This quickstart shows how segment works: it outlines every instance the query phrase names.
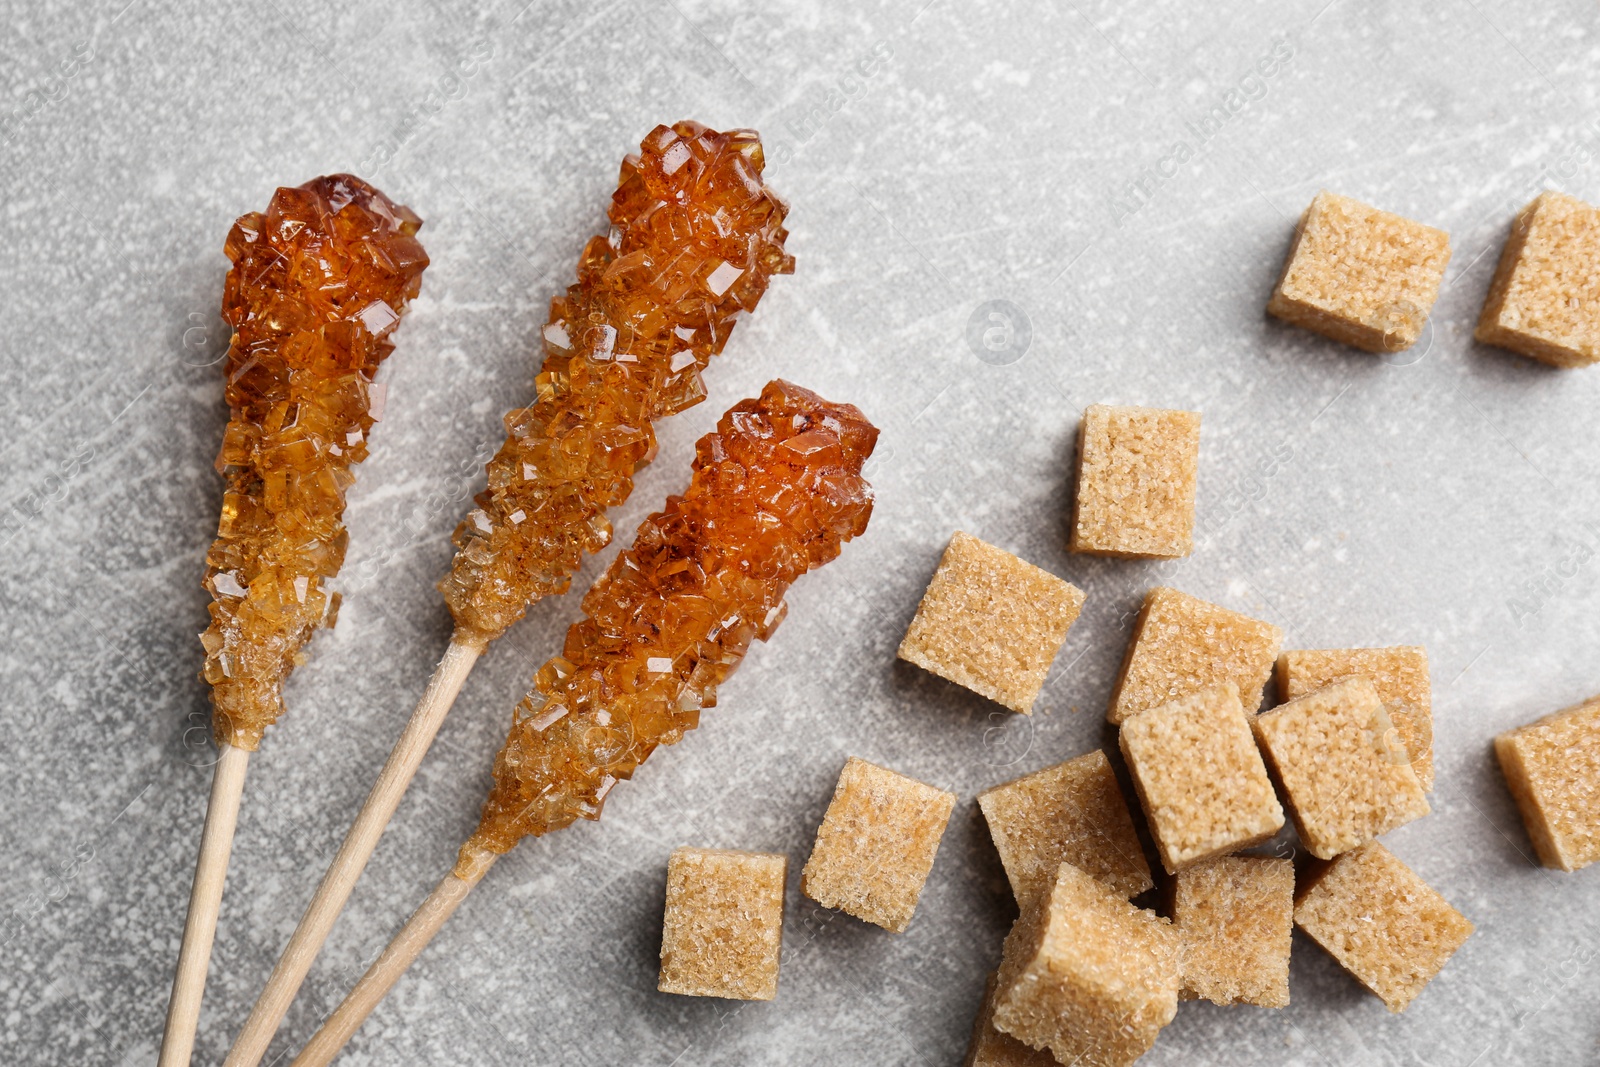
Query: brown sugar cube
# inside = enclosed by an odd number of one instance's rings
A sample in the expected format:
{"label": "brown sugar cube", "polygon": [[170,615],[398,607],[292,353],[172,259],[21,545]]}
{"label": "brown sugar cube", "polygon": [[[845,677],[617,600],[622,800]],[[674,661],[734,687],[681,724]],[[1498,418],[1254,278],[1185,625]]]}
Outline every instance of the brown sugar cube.
{"label": "brown sugar cube", "polygon": [[777,991],[784,896],[788,860],[785,855],[682,847],[675,850],[669,859],[665,914],[658,988],[661,992],[746,1000],[772,1000]]}
{"label": "brown sugar cube", "polygon": [[1394,1013],[1401,1013],[1472,933],[1475,926],[1381,844],[1373,842],[1337,857],[1301,892],[1294,910],[1295,922]]}
{"label": "brown sugar cube", "polygon": [[1294,872],[1291,860],[1256,856],[1226,856],[1187,868],[1175,875],[1172,892],[1173,916],[1181,947],[1182,996],[1186,999],[1205,999],[1220,1005],[1245,1004],[1276,1008],[1287,1007],[1290,1001],[1288,981],[1294,906]]}
{"label": "brown sugar cube", "polygon": [[1121,558],[1182,558],[1192,551],[1201,415],[1187,411],[1095,405],[1088,408],[1079,427],[1077,488],[1069,551]]}
{"label": "brown sugar cube", "polygon": [[1410,347],[1417,339],[1435,301],[1451,253],[1447,233],[1323,190],[1315,197],[1299,221],[1282,275],[1267,305],[1267,311],[1278,318],[1370,352],[1394,352]]}
{"label": "brown sugar cube", "polygon": [[1545,191],[1523,209],[1516,218],[1486,298],[1475,333],[1477,340],[1561,367],[1585,366],[1600,360],[1600,209],[1560,192]]}
{"label": "brown sugar cube", "polygon": [[898,650],[899,657],[1018,712],[1029,715],[1051,663],[1083,606],[1085,594],[1078,588],[1048,572],[960,531],[954,533]]}
{"label": "brown sugar cube", "polygon": [[1308,850],[1318,858],[1329,859],[1430,812],[1425,793],[1372,682],[1363,676],[1339,681],[1260,715],[1254,727],[1266,758],[1276,771],[1297,830]]}
{"label": "brown sugar cube", "polygon": [[1036,906],[1024,912],[1007,937],[997,981],[993,1026],[1035,1048],[1048,1048],[1060,1062],[1097,1067],[1123,1067],[1147,1051],[1176,1012],[1179,981],[1179,938],[1168,920],[1135,906],[1096,879],[1064,862],[1052,887]]}
{"label": "brown sugar cube", "polygon": [[1425,791],[1432,791],[1434,782],[1431,690],[1426,652],[1421,646],[1398,646],[1394,647],[1332,650],[1293,650],[1282,652],[1277,663],[1277,683],[1281,701],[1290,701],[1343,678],[1361,675],[1372,680]]}
{"label": "brown sugar cube", "polygon": [[816,835],[814,848],[802,873],[802,892],[826,907],[836,908],[894,932],[903,932],[911,920],[957,796],[852,756],[842,770],[834,795]]}
{"label": "brown sugar cube", "polygon": [[1284,817],[1233,682],[1229,683],[1134,714],[1122,722],[1118,739],[1164,867],[1170,874],[1198,862],[1235,851],[1270,838],[1284,825]]}
{"label": "brown sugar cube", "polygon": [[1131,714],[1231,681],[1236,685],[1247,713],[1255,713],[1283,638],[1280,629],[1164,586],[1148,591],[1106,716],[1111,723],[1119,724]]}
{"label": "brown sugar cube", "polygon": [[1061,862],[1068,862],[1106,884],[1123,897],[1132,897],[1153,887],[1153,880],[1127,806],[1108,758],[1101,750],[1094,751],[991,788],[978,795],[978,801],[1020,908],[1027,909],[1053,884]]}
{"label": "brown sugar cube", "polygon": [[992,1021],[995,1003],[996,975],[992,972],[987,978],[984,999],[975,1023],[963,1067],[1056,1067],[1057,1061],[1048,1052],[1037,1050],[994,1028]]}
{"label": "brown sugar cube", "polygon": [[1495,738],[1495,752],[1542,864],[1570,872],[1600,860],[1600,696]]}

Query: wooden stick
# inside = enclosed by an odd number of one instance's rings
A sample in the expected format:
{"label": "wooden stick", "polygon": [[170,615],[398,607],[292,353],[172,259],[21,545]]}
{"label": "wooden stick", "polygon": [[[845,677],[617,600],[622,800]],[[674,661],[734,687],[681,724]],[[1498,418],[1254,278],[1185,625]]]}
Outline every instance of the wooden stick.
{"label": "wooden stick", "polygon": [[325,1067],[339,1052],[476,885],[498,857],[492,853],[480,853],[476,863],[466,879],[457,877],[453,872],[444,878],[294,1060],[291,1067]]}
{"label": "wooden stick", "polygon": [[175,972],[158,1067],[187,1067],[191,1059],[200,1008],[250,753],[245,749],[222,743],[213,779],[177,967]]}
{"label": "wooden stick", "polygon": [[226,1059],[223,1067],[255,1067],[265,1054],[281,1022],[361,874],[465,680],[486,646],[483,639],[457,631],[382,769],[364,805],[318,887]]}

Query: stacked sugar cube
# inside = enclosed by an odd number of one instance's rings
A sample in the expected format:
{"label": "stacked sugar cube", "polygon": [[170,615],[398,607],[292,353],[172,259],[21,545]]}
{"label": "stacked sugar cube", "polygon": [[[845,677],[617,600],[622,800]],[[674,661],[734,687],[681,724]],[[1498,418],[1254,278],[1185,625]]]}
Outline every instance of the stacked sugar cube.
{"label": "stacked sugar cube", "polygon": [[[1426,656],[1420,648],[1281,651],[1282,634],[1274,625],[1160,586],[1146,595],[1107,713],[1168,883],[1166,917],[1129,901],[1154,885],[1133,818],[1111,762],[1098,750],[993,787],[977,797],[1021,912],[983,1005],[968,1059],[972,1064],[1028,1062],[1025,1053],[1046,1049],[1063,1062],[1127,1063],[1147,1050],[1185,997],[1279,1008],[1287,1004],[1290,931],[1296,922],[1393,1010],[1402,1010],[1467,937],[1473,927],[1374,839],[1428,812],[1432,726]],[[1032,710],[1044,675],[1085,599],[1078,589],[969,535],[957,533],[946,551],[900,649],[902,657],[1017,710]],[[1332,863],[1308,874],[1297,897],[1293,865],[1286,859],[1236,854],[1273,837],[1290,816],[1309,852]],[[1095,520],[1097,545],[1128,544],[1112,523]],[[1280,706],[1256,714],[1276,671]],[[1131,522],[1148,530],[1149,510],[1134,508]]]}

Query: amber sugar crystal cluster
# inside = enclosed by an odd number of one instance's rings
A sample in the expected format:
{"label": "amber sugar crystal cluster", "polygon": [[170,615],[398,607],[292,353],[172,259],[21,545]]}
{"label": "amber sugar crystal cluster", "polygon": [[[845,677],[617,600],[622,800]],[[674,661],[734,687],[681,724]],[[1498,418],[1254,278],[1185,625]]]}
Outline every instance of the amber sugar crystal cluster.
{"label": "amber sugar crystal cluster", "polygon": [[228,235],[224,249],[232,263],[224,289],[223,317],[234,331],[227,359],[226,397],[232,412],[216,464],[226,483],[217,538],[206,556],[211,624],[201,636],[207,655],[203,674],[212,687],[216,738],[252,751],[282,710],[281,687],[314,630],[336,619],[339,597],[324,587],[343,562],[347,535],[341,518],[354,464],[365,458],[374,415],[373,376],[393,348],[392,332],[418,288],[428,259],[415,236],[422,220],[371,186],[349,175],[335,175],[276,191],[266,212],[241,216]]}
{"label": "amber sugar crystal cluster", "polygon": [[672,744],[697,725],[701,709],[714,706],[717,686],[735,670],[753,639],[766,640],[784,614],[784,595],[795,578],[836,558],[844,542],[866,530],[873,494],[861,474],[878,432],[853,406],[832,403],[787,382],[777,381],[723,415],[715,432],[699,440],[689,489],[640,525],[634,545],[619,555],[583,600],[584,618],[569,629],[563,653],[540,668],[533,691],[517,706],[508,740],[495,761],[493,786],[476,833],[463,848],[458,872],[469,870],[481,852],[507,852],[522,836],[558,830],[579,818],[598,818],[606,795],[618,780],[628,779],[658,744]]}
{"label": "amber sugar crystal cluster", "polygon": [[565,591],[584,551],[599,551],[612,537],[605,511],[629,497],[635,469],[655,456],[653,421],[696,404],[706,395],[700,374],[724,346],[741,312],[754,311],[772,275],[793,272],[793,259],[784,251],[786,205],[762,183],[763,154],[754,130],[714,131],[694,122],[657,127],[625,162],[609,213],[611,231],[588,241],[578,266],[578,282],[552,302],[535,404],[506,415],[507,440],[488,466],[488,486],[454,535],[457,552],[450,574],[439,584],[460,629],[487,640],[500,636],[535,600]]}

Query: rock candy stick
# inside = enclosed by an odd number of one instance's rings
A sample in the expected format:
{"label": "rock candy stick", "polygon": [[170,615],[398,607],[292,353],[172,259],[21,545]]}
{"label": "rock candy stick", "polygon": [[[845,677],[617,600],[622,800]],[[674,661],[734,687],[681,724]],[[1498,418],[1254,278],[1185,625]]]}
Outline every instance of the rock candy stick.
{"label": "rock candy stick", "polygon": [[597,551],[611,538],[604,512],[630,495],[634,470],[655,455],[653,422],[703,399],[700,373],[724,346],[741,312],[753,311],[773,274],[792,272],[793,260],[784,252],[786,206],[761,182],[762,150],[755,131],[716,132],[691,121],[652,130],[637,155],[626,157],[609,214],[612,230],[589,241],[578,264],[578,282],[555,300],[542,335],[545,354],[534,404],[506,415],[507,440],[488,466],[488,487],[454,535],[458,550],[451,572],[439,585],[457,623],[453,640],[230,1052],[224,1067],[254,1067],[263,1055],[468,673],[487,645],[539,599],[566,590],[584,551]]}
{"label": "rock candy stick", "polygon": [[610,211],[611,233],[589,240],[578,266],[578,282],[554,300],[542,337],[546,354],[533,406],[506,415],[507,441],[488,465],[488,486],[453,536],[458,549],[450,574],[439,585],[460,630],[492,640],[518,619],[532,602],[567,589],[585,551],[596,552],[611,540],[605,510],[628,498],[635,469],[655,456],[654,421],[697,403],[706,396],[700,374],[725,345],[740,313],[754,311],[772,275],[792,272],[794,261],[784,250],[786,205],[762,183],[763,151],[755,130],[717,132],[691,121],[656,127],[624,162]]}
{"label": "rock candy stick", "polygon": [[211,624],[201,637],[206,653],[204,676],[212,688],[214,733],[220,750],[166,1023],[160,1065],[189,1063],[248,757],[283,709],[281,690],[313,632],[336,619],[338,598],[323,586],[342,564],[347,538],[342,518],[352,466],[367,455],[367,437],[382,405],[372,378],[392,349],[392,330],[418,290],[428,259],[415,237],[422,220],[357,177],[336,174],[276,192],[266,212],[243,215],[234,225],[223,247],[232,263],[224,288],[223,317],[234,330],[226,364],[230,419],[216,464],[226,481],[218,535],[206,557]]}
{"label": "rock candy stick", "polygon": [[615,782],[628,778],[658,745],[674,743],[697,724],[701,710],[715,705],[717,685],[735,670],[753,639],[766,639],[784,615],[784,593],[797,577],[836,558],[843,542],[865,531],[872,507],[872,491],[860,474],[878,433],[852,406],[836,404],[778,380],[722,416],[716,432],[699,441],[691,486],[641,525],[632,548],[620,554],[583,600],[584,618],[569,630],[563,653],[540,668],[533,691],[517,707],[507,742],[495,760],[494,783],[477,830],[462,848],[458,862],[296,1059],[294,1067],[315,1067],[329,1062],[493,863],[523,837],[557,830],[580,818],[596,819]]}
{"label": "rock candy stick", "polygon": [[337,619],[338,597],[323,586],[342,566],[347,540],[342,514],[353,465],[366,457],[368,434],[382,411],[381,389],[372,378],[393,347],[393,329],[420,285],[428,259],[415,235],[422,221],[358,178],[338,174],[276,192],[266,213],[246,214],[235,223],[224,246],[233,265],[225,284],[223,318],[235,329],[228,355],[226,397],[232,412],[216,464],[226,481],[218,536],[206,557],[211,623],[201,638],[206,650],[205,677],[212,687],[216,740],[251,751],[283,710],[281,688],[313,632]]}

